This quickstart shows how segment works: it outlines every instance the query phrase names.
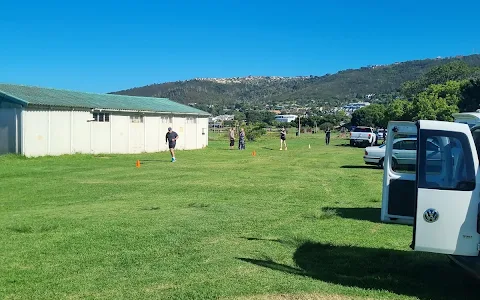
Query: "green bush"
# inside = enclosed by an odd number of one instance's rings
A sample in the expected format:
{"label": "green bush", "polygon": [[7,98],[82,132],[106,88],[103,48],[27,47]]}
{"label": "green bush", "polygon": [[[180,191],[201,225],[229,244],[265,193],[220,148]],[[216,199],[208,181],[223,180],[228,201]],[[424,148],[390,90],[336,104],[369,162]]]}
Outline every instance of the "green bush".
{"label": "green bush", "polygon": [[258,138],[266,134],[266,131],[262,125],[262,124],[257,123],[257,124],[250,125],[245,127],[246,139],[249,141],[254,141],[258,140]]}

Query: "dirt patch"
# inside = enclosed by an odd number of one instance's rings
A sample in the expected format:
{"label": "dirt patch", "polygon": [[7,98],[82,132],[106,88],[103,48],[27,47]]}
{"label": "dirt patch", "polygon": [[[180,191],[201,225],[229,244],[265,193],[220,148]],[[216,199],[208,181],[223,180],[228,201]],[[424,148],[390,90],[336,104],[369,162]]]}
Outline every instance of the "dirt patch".
{"label": "dirt patch", "polygon": [[377,224],[373,226],[370,231],[372,232],[370,233],[375,233],[379,230],[381,226],[380,224]]}
{"label": "dirt patch", "polygon": [[172,289],[176,287],[177,286],[173,284],[169,284],[167,283],[165,284],[158,284],[146,287],[145,290],[147,292],[153,292],[157,291],[162,290]]}

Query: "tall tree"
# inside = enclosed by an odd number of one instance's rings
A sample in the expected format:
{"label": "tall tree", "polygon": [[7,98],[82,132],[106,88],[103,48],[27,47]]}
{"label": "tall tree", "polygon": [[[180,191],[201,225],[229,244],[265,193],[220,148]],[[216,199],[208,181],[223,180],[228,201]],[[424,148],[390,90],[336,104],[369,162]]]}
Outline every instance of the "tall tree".
{"label": "tall tree", "polygon": [[473,112],[480,108],[480,78],[476,79],[472,79],[467,82],[463,88],[461,94],[461,99],[458,105],[461,112]]}
{"label": "tall tree", "polygon": [[386,127],[385,120],[385,105],[377,104],[371,104],[371,105],[361,108],[355,111],[352,115],[351,123],[355,126],[362,126],[381,127]]}
{"label": "tall tree", "polygon": [[387,105],[385,112],[385,118],[383,123],[386,127],[389,121],[408,121],[412,120],[412,102],[411,102],[407,100],[394,100]]}

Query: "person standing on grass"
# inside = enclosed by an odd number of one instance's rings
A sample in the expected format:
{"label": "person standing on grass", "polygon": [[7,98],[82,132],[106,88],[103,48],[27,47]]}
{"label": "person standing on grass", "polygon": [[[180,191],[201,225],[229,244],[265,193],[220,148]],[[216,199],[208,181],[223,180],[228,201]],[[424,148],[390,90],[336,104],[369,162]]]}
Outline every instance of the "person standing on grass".
{"label": "person standing on grass", "polygon": [[235,133],[233,128],[230,128],[229,136],[230,140],[230,148],[232,151],[235,143]]}
{"label": "person standing on grass", "polygon": [[239,147],[238,145],[239,150],[245,150],[245,132],[243,128],[241,128],[239,134]]}
{"label": "person standing on grass", "polygon": [[284,149],[287,150],[286,137],[286,131],[285,127],[283,127],[280,133],[280,150],[282,150],[282,146],[284,146]]}
{"label": "person standing on grass", "polygon": [[326,145],[329,145],[331,132],[329,126],[325,132],[326,134],[325,141],[326,139]]}
{"label": "person standing on grass", "polygon": [[177,138],[178,140],[178,135],[175,131],[174,132],[170,126],[166,135],[166,143],[168,142],[170,152],[172,157],[171,162],[175,162],[176,161],[174,149],[175,149]]}

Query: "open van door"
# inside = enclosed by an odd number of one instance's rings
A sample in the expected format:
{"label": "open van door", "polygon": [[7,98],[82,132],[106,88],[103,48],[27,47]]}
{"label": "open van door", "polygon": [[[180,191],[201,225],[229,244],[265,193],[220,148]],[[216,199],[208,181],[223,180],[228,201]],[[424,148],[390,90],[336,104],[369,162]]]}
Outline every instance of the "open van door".
{"label": "open van door", "polygon": [[384,161],[384,173],[382,195],[381,222],[413,225],[416,196],[416,175],[415,171],[416,165],[416,147],[417,127],[414,122],[409,122],[393,121],[388,124],[387,131]]}
{"label": "open van door", "polygon": [[480,239],[477,226],[478,208],[480,193],[480,185],[477,180],[478,168],[479,163],[473,138],[468,125],[458,123],[420,120],[416,123],[418,130],[416,179],[416,195],[413,240],[411,246],[412,250],[466,256],[478,256]]}

